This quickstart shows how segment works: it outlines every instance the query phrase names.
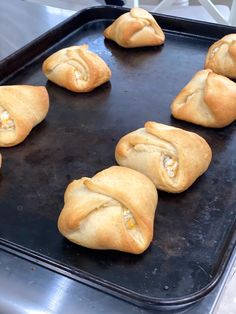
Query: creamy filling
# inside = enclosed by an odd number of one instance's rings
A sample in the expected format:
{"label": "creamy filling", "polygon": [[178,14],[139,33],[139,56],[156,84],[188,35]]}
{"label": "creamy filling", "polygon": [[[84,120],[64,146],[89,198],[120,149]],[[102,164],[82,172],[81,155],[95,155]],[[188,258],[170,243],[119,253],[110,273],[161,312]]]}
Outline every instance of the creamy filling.
{"label": "creamy filling", "polygon": [[136,241],[140,243],[140,244],[144,242],[144,240],[141,232],[140,231],[139,227],[134,217],[130,211],[130,210],[125,207],[123,207],[123,217],[125,226],[127,231]]}
{"label": "creamy filling", "polygon": [[15,124],[13,119],[11,119],[11,117],[9,113],[5,109],[1,108],[0,109],[0,129],[3,130],[13,130],[15,128]]}
{"label": "creamy filling", "polygon": [[169,177],[172,178],[176,176],[178,166],[178,162],[171,157],[172,156],[164,155],[163,160],[163,165]]}
{"label": "creamy filling", "polygon": [[[135,219],[132,214],[131,211],[124,206],[122,206],[123,211],[123,215],[124,221],[126,228],[130,230],[134,228],[135,227],[137,227],[137,223],[136,223]],[[100,209],[108,207],[116,206],[120,207],[120,203],[119,202],[115,200],[108,201],[110,202],[105,203],[97,208],[98,209]]]}
{"label": "creamy filling", "polygon": [[75,76],[76,80],[80,80],[87,81],[88,79],[88,78],[87,74],[83,71],[76,70],[75,72]]}
{"label": "creamy filling", "polygon": [[135,227],[137,225],[135,220],[131,212],[129,211],[131,210],[126,209],[124,210],[123,211],[123,215],[126,228],[130,230],[131,229]]}
{"label": "creamy filling", "polygon": [[88,76],[85,66],[78,61],[76,60],[68,60],[70,61],[66,62],[74,68],[74,72],[76,80],[84,80],[84,81],[88,80]]}
{"label": "creamy filling", "polygon": [[77,80],[80,80],[81,78],[81,73],[79,71],[75,71],[75,76]]}

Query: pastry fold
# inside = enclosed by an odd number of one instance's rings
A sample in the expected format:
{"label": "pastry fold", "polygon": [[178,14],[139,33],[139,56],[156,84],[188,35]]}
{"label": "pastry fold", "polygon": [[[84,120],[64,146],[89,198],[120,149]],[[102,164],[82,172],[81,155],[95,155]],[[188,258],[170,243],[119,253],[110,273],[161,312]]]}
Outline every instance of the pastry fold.
{"label": "pastry fold", "polygon": [[111,76],[111,71],[105,62],[96,54],[88,50],[88,45],[82,45],[80,46],[73,46],[59,50],[47,58],[44,62],[42,68],[43,72],[49,80],[60,86],[65,88],[74,92],[89,92],[109,80]]}
{"label": "pastry fold", "polygon": [[144,127],[130,133],[121,138],[116,147],[115,153],[115,157],[119,165],[131,168],[141,172],[151,179],[158,189],[168,192],[177,193],[184,191],[191,186],[196,179],[206,171],[210,163],[212,156],[211,149],[205,140],[197,134],[177,128],[154,122],[145,122]]}
{"label": "pastry fold", "polygon": [[176,118],[207,127],[221,128],[226,126],[233,122],[236,118],[236,84],[232,81],[224,76],[213,73],[210,69],[206,69],[197,72],[187,85],[184,87],[172,103],[171,108],[172,115]]}
{"label": "pastry fold", "polygon": [[158,198],[156,189],[152,182],[144,175],[128,168],[113,166],[98,173],[92,178],[84,177],[69,184],[64,195],[64,207],[61,212],[58,221],[58,227],[60,232],[69,240],[79,245],[94,249],[111,249],[138,254],[143,252],[149,245],[153,237],[153,232],[154,216]]}
{"label": "pastry fold", "polygon": [[161,28],[156,21],[152,15],[145,10],[141,8],[132,8],[130,12],[125,13],[115,20],[110,26],[105,29],[104,34],[105,37],[114,41],[119,45],[126,48],[142,47],[147,46],[154,46],[163,44],[165,40],[165,36]]}
{"label": "pastry fold", "polygon": [[205,68],[207,68],[212,69],[215,73],[220,74],[226,76],[230,78],[236,78],[236,34],[230,34],[225,36],[221,39],[216,42],[212,45],[210,47],[207,54],[205,62]]}
{"label": "pastry fold", "polygon": [[16,145],[22,142],[28,135],[34,126],[38,124],[44,119],[47,114],[49,107],[49,99],[47,91],[45,87],[41,86],[17,85],[10,86],[0,86],[0,147],[8,147]]}

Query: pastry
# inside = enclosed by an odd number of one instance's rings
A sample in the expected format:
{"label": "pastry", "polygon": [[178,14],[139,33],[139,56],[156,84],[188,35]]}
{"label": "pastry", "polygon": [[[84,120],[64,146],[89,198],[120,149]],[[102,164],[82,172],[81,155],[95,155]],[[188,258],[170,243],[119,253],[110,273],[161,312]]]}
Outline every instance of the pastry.
{"label": "pastry", "polygon": [[44,73],[48,79],[56,84],[74,92],[89,92],[105,82],[109,81],[111,75],[111,71],[105,62],[96,54],[88,50],[88,45],[83,45],[79,46],[74,46],[62,49],[56,52],[50,56],[44,61],[42,69]]}
{"label": "pastry", "polygon": [[226,76],[230,78],[236,78],[236,34],[230,34],[225,36],[221,39],[216,42],[212,45],[210,47],[207,54],[205,62],[205,68],[207,68],[212,69],[215,73],[220,74]]}
{"label": "pastry", "polygon": [[40,86],[18,85],[14,85],[10,86],[0,86],[0,147],[8,147],[16,145],[22,142],[28,135],[34,126],[38,124],[44,119],[47,114],[49,107],[49,99],[47,91],[45,87]]}
{"label": "pastry", "polygon": [[149,245],[153,236],[153,230],[154,218],[157,202],[157,192],[155,186],[147,177],[140,173],[128,168],[113,166],[98,173],[92,178],[84,177],[69,184],[66,190],[64,197],[65,203],[58,220],[58,226],[59,230],[66,238],[75,243],[88,248],[97,249],[111,249],[138,254],[143,252]]}
{"label": "pastry", "polygon": [[156,21],[152,15],[145,10],[141,8],[132,8],[130,12],[125,13],[115,20],[110,26],[105,29],[104,34],[105,37],[114,41],[119,45],[126,48],[142,47],[147,46],[154,46],[163,44],[165,40],[165,36],[161,28]]}
{"label": "pastry", "polygon": [[221,128],[230,124],[236,119],[236,83],[225,77],[214,73],[209,69],[203,70],[196,73],[189,83],[185,86],[172,103],[171,108],[172,115],[176,118],[207,127]]}
{"label": "pastry", "polygon": [[144,127],[130,133],[121,138],[116,147],[115,153],[115,157],[119,165],[134,169],[148,176],[154,183],[158,189],[168,192],[177,193],[184,191],[191,186],[196,179],[206,171],[210,163],[212,155],[210,147],[202,137],[194,133],[177,128],[154,122],[145,122]]}

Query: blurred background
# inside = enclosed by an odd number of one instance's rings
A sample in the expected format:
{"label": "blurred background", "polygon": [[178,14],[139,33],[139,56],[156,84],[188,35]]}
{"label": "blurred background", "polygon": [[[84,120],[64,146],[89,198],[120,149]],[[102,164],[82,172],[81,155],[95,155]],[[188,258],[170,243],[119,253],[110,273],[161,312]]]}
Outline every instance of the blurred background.
{"label": "blurred background", "polygon": [[[124,7],[132,7],[136,4],[145,9],[149,11],[187,18],[196,19],[198,20],[212,22],[229,25],[236,25],[236,11],[234,15],[234,11],[236,10],[236,0],[165,0],[142,0],[138,1],[128,0],[124,0]],[[29,2],[33,2],[50,6],[64,9],[75,10],[77,11],[90,6],[104,5],[106,1],[100,0],[24,0]],[[109,2],[117,3],[123,1],[119,0],[118,2],[114,0],[110,0]]]}

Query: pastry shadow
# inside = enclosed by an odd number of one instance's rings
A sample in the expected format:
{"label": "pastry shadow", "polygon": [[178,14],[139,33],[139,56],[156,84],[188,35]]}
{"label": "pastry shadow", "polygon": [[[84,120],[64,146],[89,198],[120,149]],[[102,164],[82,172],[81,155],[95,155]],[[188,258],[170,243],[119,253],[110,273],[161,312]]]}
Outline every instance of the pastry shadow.
{"label": "pastry shadow", "polygon": [[157,56],[161,53],[163,48],[164,48],[164,44],[157,46],[138,47],[134,48],[125,48],[120,46],[115,42],[111,40],[105,39],[104,40],[104,46],[111,52],[113,57],[115,57],[118,62],[127,66],[132,67],[137,67],[137,64],[141,64],[145,62],[147,62],[148,59],[153,57],[154,55]]}
{"label": "pastry shadow", "polygon": [[93,90],[89,92],[83,93],[81,93],[73,92],[52,82],[48,80],[46,84],[46,86],[49,96],[51,104],[60,103],[65,103],[69,106],[72,106],[82,104],[87,104],[96,102],[96,105],[102,105],[106,104],[106,101],[109,97],[111,90],[112,86],[110,81],[106,82],[103,84],[97,87]]}
{"label": "pastry shadow", "polygon": [[[28,152],[28,149],[30,149],[30,147],[40,145],[39,143],[41,143],[45,142],[45,136],[47,137],[49,122],[45,120],[44,120],[41,122],[33,128],[23,142],[19,143],[20,144],[13,146],[15,147],[23,146]],[[47,120],[47,117],[46,118]]]}
{"label": "pastry shadow", "polygon": [[147,250],[140,254],[134,254],[120,251],[112,250],[104,250],[90,249],[76,244],[71,242],[64,237],[61,242],[61,247],[62,253],[66,259],[73,257],[72,263],[75,262],[77,266],[79,261],[79,267],[83,266],[83,265],[87,266],[88,263],[95,264],[99,264],[99,267],[103,268],[107,268],[111,267],[115,265],[128,265],[132,266],[141,262],[145,257],[145,256],[150,254],[152,243]]}

